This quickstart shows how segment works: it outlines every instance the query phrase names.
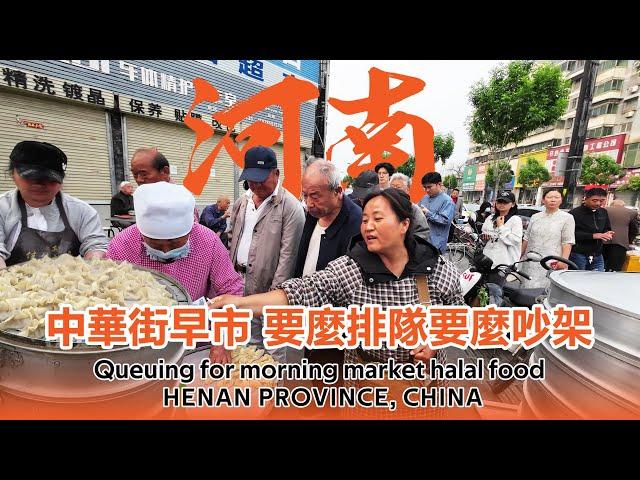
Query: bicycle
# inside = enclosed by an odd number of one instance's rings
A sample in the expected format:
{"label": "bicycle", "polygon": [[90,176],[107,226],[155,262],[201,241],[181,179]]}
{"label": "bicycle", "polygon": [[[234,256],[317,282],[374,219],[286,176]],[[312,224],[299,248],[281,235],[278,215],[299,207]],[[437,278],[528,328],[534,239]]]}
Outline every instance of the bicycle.
{"label": "bicycle", "polygon": [[473,227],[466,228],[462,228],[458,225],[454,225],[453,242],[447,244],[446,252],[444,254],[445,258],[455,264],[460,272],[464,272],[473,265],[474,258],[478,253],[482,253],[485,243],[478,232],[475,232]]}

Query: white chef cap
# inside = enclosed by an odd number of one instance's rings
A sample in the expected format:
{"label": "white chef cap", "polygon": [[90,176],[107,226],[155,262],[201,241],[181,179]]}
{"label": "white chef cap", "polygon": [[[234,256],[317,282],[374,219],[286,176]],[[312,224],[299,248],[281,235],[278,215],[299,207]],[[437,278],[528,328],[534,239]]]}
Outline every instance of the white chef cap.
{"label": "white chef cap", "polygon": [[154,239],[172,239],[181,237],[190,233],[194,223],[195,198],[184,186],[163,182],[140,185],[134,193],[134,206],[136,213],[136,220],[139,231],[146,237]]}

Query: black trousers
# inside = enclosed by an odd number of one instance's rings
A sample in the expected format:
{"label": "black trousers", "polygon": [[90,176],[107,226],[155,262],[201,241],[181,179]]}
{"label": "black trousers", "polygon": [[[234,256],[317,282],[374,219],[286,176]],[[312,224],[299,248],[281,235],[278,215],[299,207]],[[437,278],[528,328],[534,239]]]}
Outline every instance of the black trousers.
{"label": "black trousers", "polygon": [[621,271],[626,258],[627,248],[620,245],[614,244],[607,244],[603,246],[603,255],[605,263],[605,271]]}

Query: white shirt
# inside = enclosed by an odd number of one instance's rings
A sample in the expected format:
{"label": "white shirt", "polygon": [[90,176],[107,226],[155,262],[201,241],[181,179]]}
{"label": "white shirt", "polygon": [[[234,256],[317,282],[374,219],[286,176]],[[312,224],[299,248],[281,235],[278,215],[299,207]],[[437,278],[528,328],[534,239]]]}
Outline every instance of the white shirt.
{"label": "white shirt", "polygon": [[277,195],[279,188],[279,181],[273,193],[262,202],[258,208],[256,208],[253,198],[253,193],[250,189],[245,193],[248,197],[248,200],[245,212],[244,224],[243,231],[238,248],[236,262],[240,265],[246,266],[248,262],[248,257],[252,239],[253,231],[261,213],[266,207],[271,198]]}
{"label": "white shirt", "polygon": [[315,272],[319,255],[320,244],[322,235],[326,232],[326,228],[321,227],[317,222],[309,242],[309,246],[303,270],[303,276],[306,276]]}
{"label": "white shirt", "polygon": [[511,265],[519,260],[521,253],[522,239],[523,235],[522,220],[518,215],[513,215],[503,226],[496,228],[493,227],[493,216],[489,216],[485,221],[482,228],[482,233],[488,234],[491,238],[483,249],[483,253],[492,260],[494,267],[500,264]]}
{"label": "white shirt", "polygon": [[[48,225],[46,219],[39,208],[32,207],[25,203],[27,214],[27,226],[30,228],[43,231],[48,231]],[[7,243],[7,247],[10,251],[14,248],[17,241],[20,233],[20,229],[15,229],[13,235],[9,238]]]}

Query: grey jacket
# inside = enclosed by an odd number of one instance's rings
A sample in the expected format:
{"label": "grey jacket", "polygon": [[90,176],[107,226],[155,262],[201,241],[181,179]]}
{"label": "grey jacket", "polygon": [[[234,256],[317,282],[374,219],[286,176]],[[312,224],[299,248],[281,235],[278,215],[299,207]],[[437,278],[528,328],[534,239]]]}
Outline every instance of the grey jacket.
{"label": "grey jacket", "polygon": [[[269,200],[257,221],[252,238],[248,256],[247,271],[245,279],[245,295],[268,292],[271,288],[291,278],[295,267],[297,254],[305,220],[304,210],[300,202],[289,192],[280,185],[277,194]],[[249,198],[244,194],[233,204],[230,220],[232,227],[232,238],[230,248],[231,263],[236,264],[238,249],[243,232],[246,208]]]}
{"label": "grey jacket", "polygon": [[414,231],[414,235],[418,236],[422,238],[427,241],[429,241],[430,229],[426,218],[424,214],[418,205],[412,202],[413,219],[412,220]]}
{"label": "grey jacket", "polygon": [[[89,251],[97,250],[107,252],[108,240],[103,231],[101,221],[97,211],[86,202],[61,192],[62,202],[68,218],[70,226],[80,241],[80,253],[83,257]],[[0,258],[7,259],[12,251],[21,229],[21,217],[17,194],[17,188],[0,195]],[[40,208],[40,212],[46,219],[49,231],[58,232],[64,230],[64,224],[60,216],[55,200],[49,205]]]}

